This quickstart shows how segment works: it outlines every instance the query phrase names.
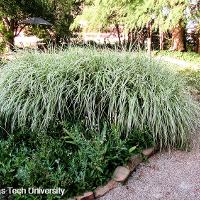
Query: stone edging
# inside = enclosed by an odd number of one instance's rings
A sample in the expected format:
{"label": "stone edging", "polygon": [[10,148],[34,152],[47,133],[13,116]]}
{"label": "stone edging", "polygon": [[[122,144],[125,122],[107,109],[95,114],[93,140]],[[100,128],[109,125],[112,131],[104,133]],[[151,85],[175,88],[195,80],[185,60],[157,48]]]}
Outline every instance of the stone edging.
{"label": "stone edging", "polygon": [[105,184],[104,186],[100,186],[96,188],[94,192],[87,192],[82,195],[83,196],[78,196],[67,200],[93,200],[99,198],[103,196],[107,193],[113,189],[119,187],[117,186],[123,185],[130,175],[136,168],[142,161],[143,163],[143,157],[149,158],[150,157],[155,154],[156,150],[155,146],[151,148],[149,148],[142,151],[142,154],[138,154],[131,157],[127,165],[125,166],[118,166],[115,170],[113,174],[112,179]]}

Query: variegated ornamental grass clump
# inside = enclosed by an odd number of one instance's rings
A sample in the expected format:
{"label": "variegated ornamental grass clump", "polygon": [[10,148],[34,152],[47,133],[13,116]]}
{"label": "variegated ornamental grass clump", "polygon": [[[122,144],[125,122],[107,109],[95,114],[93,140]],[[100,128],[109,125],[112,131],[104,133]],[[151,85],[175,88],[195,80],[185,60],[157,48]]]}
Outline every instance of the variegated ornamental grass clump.
{"label": "variegated ornamental grass clump", "polygon": [[185,85],[182,79],[175,73],[169,70],[164,64],[151,60],[145,56],[139,55],[134,56],[130,53],[124,52],[114,52],[106,50],[100,50],[84,48],[70,48],[65,51],[51,51],[46,53],[36,52],[26,52],[19,56],[14,60],[5,65],[0,75],[0,116],[3,121],[10,125],[13,131],[17,127],[25,128],[29,127],[33,130],[41,129],[45,129],[57,119],[61,121],[73,120],[80,120],[89,128],[98,128],[105,122],[116,125],[120,128],[122,133],[129,134],[132,129],[136,128],[142,130],[147,128],[153,136],[154,140],[162,147],[177,146],[181,146],[185,145],[190,137],[190,133],[195,124],[195,119],[198,112],[197,107],[185,90]]}

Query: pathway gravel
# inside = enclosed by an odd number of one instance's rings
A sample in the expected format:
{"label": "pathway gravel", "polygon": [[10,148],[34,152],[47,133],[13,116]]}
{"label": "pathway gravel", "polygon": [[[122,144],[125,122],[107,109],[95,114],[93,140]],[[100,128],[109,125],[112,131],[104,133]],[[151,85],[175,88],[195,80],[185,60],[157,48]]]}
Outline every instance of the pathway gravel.
{"label": "pathway gravel", "polygon": [[200,200],[200,149],[198,144],[195,139],[195,144],[193,148],[190,152],[180,151],[175,151],[158,153],[150,158],[148,162],[140,164],[137,169],[132,175],[124,186],[121,186],[113,190],[107,194],[103,197],[99,198],[99,200]]}

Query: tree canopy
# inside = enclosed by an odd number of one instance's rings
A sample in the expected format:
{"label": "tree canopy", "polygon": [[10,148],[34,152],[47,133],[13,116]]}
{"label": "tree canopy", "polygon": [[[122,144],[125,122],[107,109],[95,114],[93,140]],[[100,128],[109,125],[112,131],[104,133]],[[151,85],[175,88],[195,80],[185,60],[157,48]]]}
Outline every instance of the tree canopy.
{"label": "tree canopy", "polygon": [[[147,29],[151,28],[151,30],[147,30],[147,32],[152,30],[162,32],[171,32],[173,42],[177,39],[175,36],[178,35],[179,39],[177,40],[181,41],[181,45],[179,47],[176,45],[171,48],[181,50],[185,50],[183,38],[181,38],[184,34],[184,30],[187,24],[194,18],[199,22],[199,10],[200,1],[198,0],[138,0],[95,0],[93,1],[89,1],[85,6],[81,15],[76,18],[74,25],[72,28],[78,26],[80,21],[83,20],[87,21],[87,26],[84,28],[87,30],[96,30],[103,27],[107,27],[112,24],[122,24],[126,32],[136,29],[138,30],[146,27]],[[151,27],[148,26],[151,25]]]}
{"label": "tree canopy", "polygon": [[[129,33],[135,30],[142,30],[147,29],[147,37],[151,38],[151,31],[158,31],[161,33],[169,32],[172,36],[172,42],[177,40],[181,43],[178,47],[174,42],[173,49],[185,50],[184,43],[184,33],[187,23],[193,20],[196,24],[199,23],[200,13],[200,0],[108,0],[62,0],[34,0],[30,1],[22,0],[1,0],[0,5],[0,16],[2,19],[0,26],[1,31],[11,44],[13,39],[19,32],[19,21],[28,17],[42,17],[54,25],[53,29],[56,34],[57,41],[63,38],[67,38],[73,30],[80,26],[80,22],[88,24],[84,27],[85,31],[98,30],[107,28],[111,25],[115,25],[119,35],[119,25],[123,25],[125,33]],[[199,35],[200,26],[196,28]],[[119,44],[120,42],[120,36],[119,38]]]}
{"label": "tree canopy", "polygon": [[70,33],[69,29],[70,25],[73,21],[74,18],[79,12],[82,1],[76,0],[71,0],[67,1],[63,0],[34,0],[30,1],[22,0],[0,0],[0,16],[2,20],[1,25],[1,32],[9,43],[13,46],[13,38],[18,34],[20,30],[20,26],[19,21],[24,19],[28,17],[41,17],[47,20],[54,25],[53,28],[56,33],[57,39],[65,37]]}
{"label": "tree canopy", "polygon": [[167,30],[172,28],[178,24],[181,19],[184,23],[188,18],[188,10],[191,4],[189,0],[129,0],[122,0],[124,1],[116,0],[109,0],[111,1],[103,0],[95,0],[84,8],[82,14],[76,19],[84,19],[88,21],[89,28],[97,27],[100,25],[106,25],[111,24],[114,22],[122,23],[128,28],[143,27],[147,23],[153,19],[154,19],[154,28],[160,28],[164,30]]}

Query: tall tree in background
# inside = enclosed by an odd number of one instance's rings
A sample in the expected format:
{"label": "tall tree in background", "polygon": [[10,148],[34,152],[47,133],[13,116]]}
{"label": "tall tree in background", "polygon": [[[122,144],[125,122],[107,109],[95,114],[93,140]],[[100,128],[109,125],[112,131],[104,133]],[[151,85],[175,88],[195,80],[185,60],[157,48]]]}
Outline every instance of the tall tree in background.
{"label": "tall tree in background", "polygon": [[195,30],[194,29],[192,35],[194,42],[194,51],[200,54],[200,0],[193,0],[191,4],[190,5],[190,18],[192,19],[192,23],[196,25]]}
{"label": "tall tree in background", "polygon": [[120,46],[122,42],[120,35],[120,28],[119,28],[123,21],[122,18],[125,16],[126,12],[124,9],[124,5],[125,3],[124,1],[116,0],[96,0],[92,1],[88,1],[83,10],[82,14],[76,18],[73,28],[79,26],[79,22],[84,20],[87,21],[87,31],[90,30],[99,30],[99,29],[108,27],[111,25],[115,25],[115,28],[117,32],[119,44]]}
{"label": "tall tree in background", "polygon": [[[173,24],[171,31],[172,33],[172,50],[182,51],[186,51],[186,41],[185,32],[186,24],[187,20],[186,15],[187,10],[186,10],[189,6],[189,1],[185,0],[183,1],[170,1],[168,5],[168,7],[170,11],[169,15],[171,15],[170,18],[171,21],[174,21]],[[174,20],[171,19],[174,18]]]}
{"label": "tall tree in background", "polygon": [[57,41],[64,40],[65,40],[65,42],[69,41],[71,34],[70,30],[70,26],[73,22],[75,17],[81,12],[81,8],[84,1],[85,0],[48,0],[50,5],[52,16],[53,14],[52,18],[51,23],[53,23],[56,35],[56,37]]}
{"label": "tall tree in background", "polygon": [[[189,5],[189,1],[187,0],[147,0],[145,1],[138,1],[141,2],[137,4],[136,9],[135,7],[133,11],[130,10],[127,15],[127,21],[129,21],[128,25],[131,27],[134,26],[140,27],[144,27],[145,25],[153,20],[154,22],[152,26],[153,30],[159,30],[161,37],[163,34],[163,32],[168,31],[170,30],[172,34],[172,49],[175,50],[181,51],[185,50],[184,43],[184,28],[186,20],[185,11],[188,5]],[[164,44],[159,45],[162,47],[163,45]]]}
{"label": "tall tree in background", "polygon": [[128,33],[130,39],[133,31],[134,30],[146,30],[147,43],[148,51],[152,50],[151,49],[152,33],[156,31],[157,33],[159,30],[160,40],[160,49],[163,50],[164,48],[164,38],[165,32],[171,34],[171,50],[178,51],[186,51],[186,37],[185,35],[186,25],[190,19],[188,13],[192,12],[190,11],[191,0],[122,0],[124,1],[116,0],[95,0],[88,3],[83,10],[83,14],[76,19],[76,21],[80,21],[81,19],[85,19],[88,23],[88,27],[92,28],[96,27],[105,27],[111,24],[120,25],[118,24],[123,24]]}

